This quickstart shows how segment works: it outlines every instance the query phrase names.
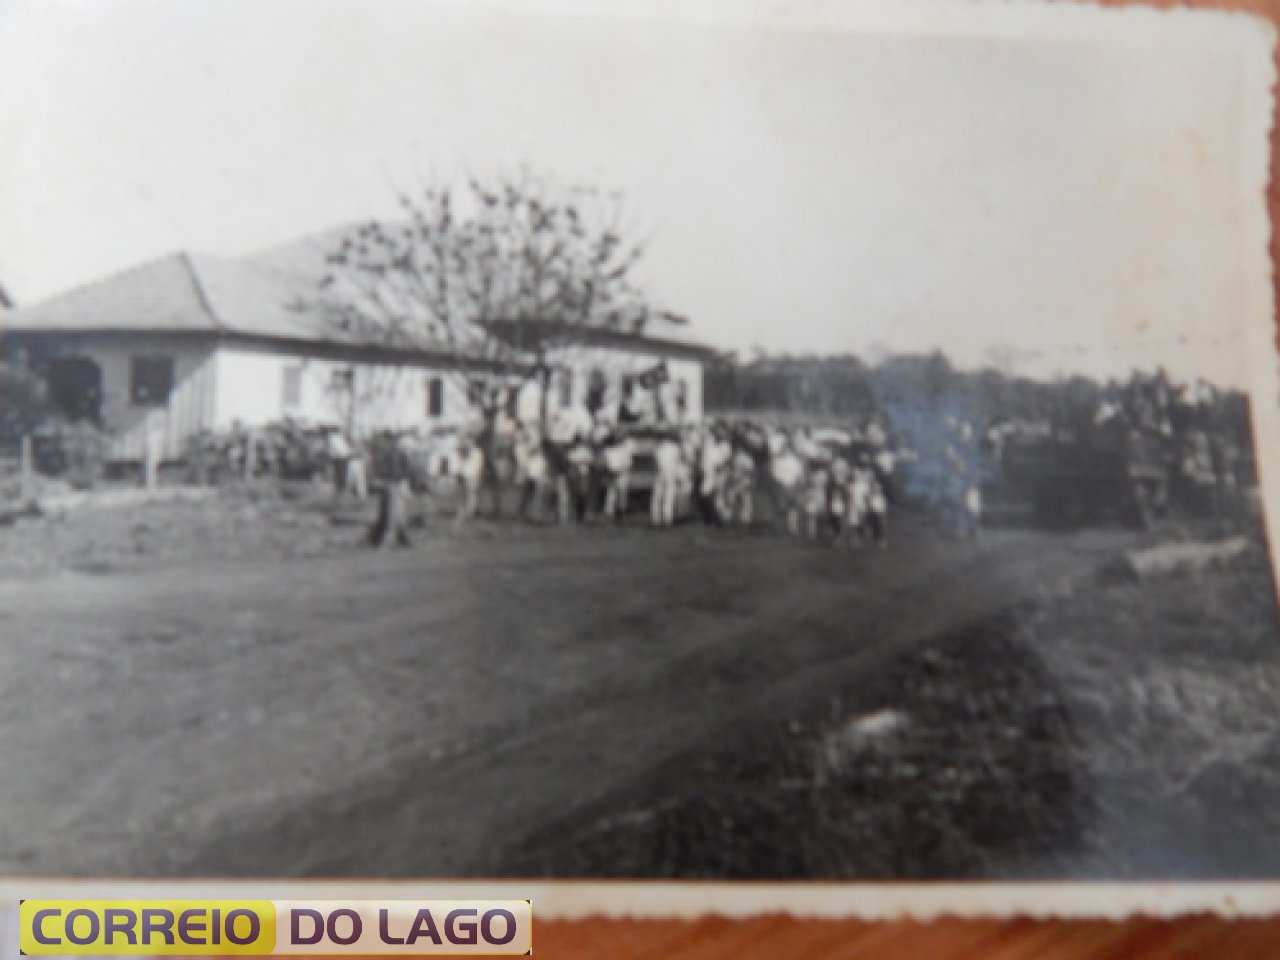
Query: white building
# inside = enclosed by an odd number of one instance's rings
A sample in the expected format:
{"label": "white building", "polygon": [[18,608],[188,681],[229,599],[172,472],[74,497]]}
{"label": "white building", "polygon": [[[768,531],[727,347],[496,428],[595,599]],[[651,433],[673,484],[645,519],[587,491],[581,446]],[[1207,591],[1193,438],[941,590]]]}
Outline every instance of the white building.
{"label": "white building", "polygon": [[[140,460],[149,430],[163,434],[165,458],[180,458],[186,438],[196,431],[261,425],[286,418],[342,426],[358,437],[378,429],[420,429],[461,425],[476,414],[467,397],[475,381],[516,384],[527,381],[532,365],[508,350],[502,360],[486,359],[431,344],[391,345],[342,330],[299,308],[300,295],[313,282],[323,255],[321,241],[314,239],[241,259],[177,253],[0,316],[0,348],[9,359],[21,355],[46,376],[55,405],[68,417],[96,421],[112,435],[111,460]],[[685,417],[701,416],[703,363],[710,350],[679,338],[582,327],[559,337],[555,357],[565,365],[552,382],[549,410],[587,402],[588,392],[603,383],[611,403],[621,395],[628,378],[661,369],[669,380],[659,390],[680,392]],[[524,383],[518,404],[538,410],[537,385]]]}

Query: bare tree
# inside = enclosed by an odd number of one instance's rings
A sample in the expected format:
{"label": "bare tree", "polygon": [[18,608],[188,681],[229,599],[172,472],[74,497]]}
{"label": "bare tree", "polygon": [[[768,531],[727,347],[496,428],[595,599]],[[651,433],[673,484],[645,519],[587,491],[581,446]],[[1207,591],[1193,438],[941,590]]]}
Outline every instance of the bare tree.
{"label": "bare tree", "polygon": [[[404,216],[395,222],[370,222],[348,230],[326,257],[327,274],[295,306],[318,313],[335,328],[363,342],[440,353],[486,418],[495,414],[471,388],[478,378],[497,373],[523,381],[537,377],[542,385],[541,418],[545,427],[550,378],[581,327],[596,326],[640,332],[654,315],[632,276],[645,246],[625,239],[620,195],[583,187],[564,187],[524,169],[516,175],[488,183],[472,178],[462,187],[425,185],[414,191],[397,190],[396,197]],[[353,394],[353,403],[368,402],[381,386],[371,374],[367,383]]]}

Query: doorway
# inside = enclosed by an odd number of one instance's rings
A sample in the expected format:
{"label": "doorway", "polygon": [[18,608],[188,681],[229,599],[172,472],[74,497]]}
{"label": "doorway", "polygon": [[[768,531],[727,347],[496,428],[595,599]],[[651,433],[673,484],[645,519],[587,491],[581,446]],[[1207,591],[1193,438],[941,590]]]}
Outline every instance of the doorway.
{"label": "doorway", "polygon": [[87,421],[97,426],[101,425],[102,409],[102,372],[97,362],[87,358],[56,358],[49,362],[46,377],[53,406],[68,419],[74,421]]}

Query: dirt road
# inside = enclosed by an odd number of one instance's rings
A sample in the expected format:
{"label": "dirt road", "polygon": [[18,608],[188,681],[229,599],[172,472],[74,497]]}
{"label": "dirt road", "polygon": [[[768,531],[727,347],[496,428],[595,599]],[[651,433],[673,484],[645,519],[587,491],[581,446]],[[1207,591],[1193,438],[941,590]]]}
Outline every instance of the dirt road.
{"label": "dirt road", "polygon": [[0,584],[0,858],[5,874],[462,876],[502,874],[507,852],[533,831],[597,800],[699,743],[723,744],[744,719],[788,714],[938,631],[981,618],[1094,569],[1130,541],[1128,534],[994,534],[976,546],[904,530],[887,551],[842,552],[716,531],[548,530],[526,539],[489,536],[482,528],[461,539],[440,538],[401,553],[356,552],[291,562],[190,563],[99,575],[76,573]]}

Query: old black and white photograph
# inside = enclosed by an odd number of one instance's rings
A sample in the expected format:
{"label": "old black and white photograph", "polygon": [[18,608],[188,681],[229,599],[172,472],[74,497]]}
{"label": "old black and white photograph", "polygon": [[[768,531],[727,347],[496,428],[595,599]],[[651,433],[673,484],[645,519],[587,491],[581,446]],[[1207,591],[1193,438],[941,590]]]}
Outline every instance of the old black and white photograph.
{"label": "old black and white photograph", "polygon": [[1277,413],[1265,193],[1274,37],[1247,16],[1012,3],[798,5],[379,0],[5,0],[0,3],[0,770],[0,876],[17,877],[1144,881],[1280,880],[1280,618],[1267,529]]}

